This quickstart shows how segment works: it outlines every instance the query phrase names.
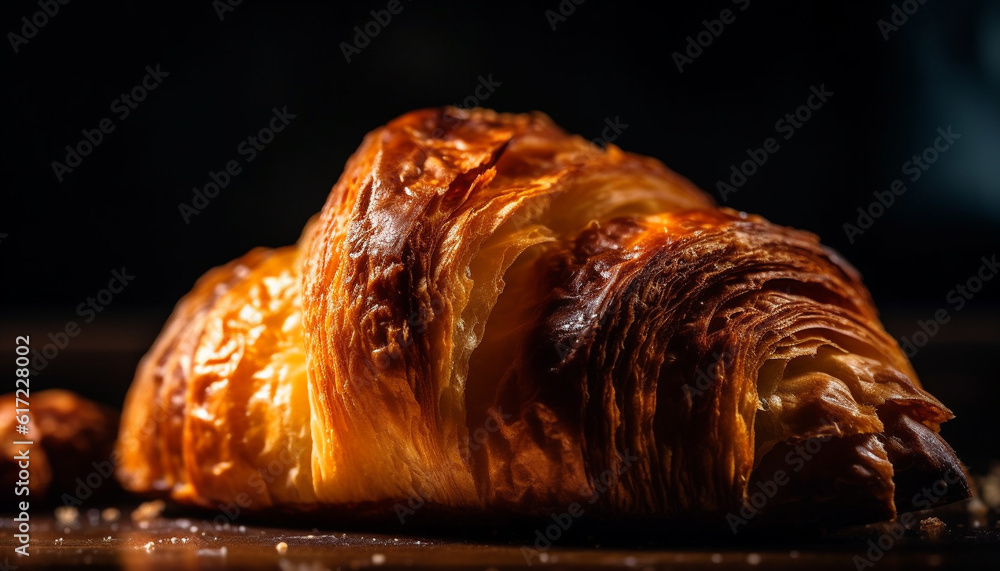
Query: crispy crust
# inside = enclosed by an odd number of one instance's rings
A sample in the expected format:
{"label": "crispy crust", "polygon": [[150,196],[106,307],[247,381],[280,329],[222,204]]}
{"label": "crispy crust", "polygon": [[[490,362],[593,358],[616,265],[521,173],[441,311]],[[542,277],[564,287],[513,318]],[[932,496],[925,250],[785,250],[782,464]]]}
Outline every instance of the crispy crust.
{"label": "crispy crust", "polygon": [[772,504],[782,520],[871,521],[895,516],[893,466],[924,466],[906,478],[931,484],[946,469],[962,471],[955,455],[935,433],[951,412],[922,389],[907,359],[883,329],[858,273],[811,235],[716,206],[708,196],[655,160],[592,144],[563,132],[546,117],[448,108],[411,112],[368,134],[297,246],[271,251],[259,249],[206,275],[180,304],[139,369],[124,411],[119,476],[127,488],[211,506],[249,494],[253,509],[382,506],[416,497],[440,509],[543,515],[581,499],[593,502],[589,515],[670,517],[735,511],[799,444],[818,438],[827,444]]}

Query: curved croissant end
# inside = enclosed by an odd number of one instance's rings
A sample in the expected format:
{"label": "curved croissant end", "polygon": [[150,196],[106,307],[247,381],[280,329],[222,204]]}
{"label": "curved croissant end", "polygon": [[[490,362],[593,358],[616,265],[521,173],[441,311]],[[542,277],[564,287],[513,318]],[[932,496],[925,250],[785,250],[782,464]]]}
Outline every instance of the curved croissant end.
{"label": "curved croissant end", "polygon": [[119,477],[127,488],[209,506],[249,497],[253,509],[339,506],[344,512],[416,498],[441,508],[537,515],[586,499],[592,515],[667,517],[732,513],[761,490],[769,491],[764,512],[774,521],[811,520],[831,525],[882,520],[913,509],[913,495],[942,477],[952,484],[944,502],[969,494],[961,463],[936,432],[952,413],[921,387],[907,359],[881,326],[869,295],[854,270],[810,234],[773,225],[758,217],[716,208],[709,197],[655,160],[597,146],[563,132],[546,117],[449,108],[412,112],[369,134],[296,247],[257,251],[208,273],[181,302],[137,372],[122,419]]}

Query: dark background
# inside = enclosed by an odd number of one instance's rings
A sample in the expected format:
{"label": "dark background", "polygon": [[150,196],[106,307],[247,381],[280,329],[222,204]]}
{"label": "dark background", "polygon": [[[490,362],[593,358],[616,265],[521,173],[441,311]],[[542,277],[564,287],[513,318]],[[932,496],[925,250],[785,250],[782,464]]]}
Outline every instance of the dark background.
{"label": "dark background", "polygon": [[[768,137],[777,136],[780,148],[726,204],[817,233],[862,271],[893,336],[910,336],[940,308],[952,317],[913,359],[926,387],[959,415],[943,432],[965,460],[980,472],[1000,453],[994,419],[1000,398],[996,359],[1000,351],[1000,279],[990,281],[958,312],[945,296],[977,273],[983,258],[1000,252],[1000,2],[928,2],[885,39],[876,22],[893,17],[893,3],[769,3],[751,0],[745,11],[730,1],[647,7],[603,0],[589,0],[552,26],[544,13],[561,9],[558,0],[526,5],[410,2],[348,63],[341,48],[389,2],[377,0],[344,7],[323,3],[269,3],[247,0],[221,16],[211,1],[68,3],[14,53],[8,34],[3,57],[2,201],[0,205],[0,333],[11,356],[13,336],[30,333],[35,350],[75,320],[82,331],[40,369],[31,388],[62,386],[119,406],[135,366],[176,302],[205,270],[258,247],[294,243],[307,218],[317,211],[364,133],[413,108],[464,103],[485,76],[501,84],[480,105],[506,111],[542,110],[569,131],[599,138],[607,120],[628,124],[614,144],[658,158],[719,198],[715,184]],[[852,244],[843,229],[902,173],[903,163],[933,144],[939,127],[962,136]],[[187,225],[177,208],[234,159],[244,170]],[[107,116],[116,128],[60,183],[51,166]],[[671,56],[728,7],[736,18],[680,73]],[[240,142],[267,125],[274,107],[297,115],[250,164],[236,151]],[[775,134],[775,121],[806,102],[812,85],[834,93],[788,141]],[[111,110],[111,103],[157,65],[170,75],[123,120]],[[75,309],[107,285],[112,270],[124,267],[136,278],[87,324]],[[37,2],[5,2],[0,19],[4,32],[22,33],[22,19],[41,11]]]}

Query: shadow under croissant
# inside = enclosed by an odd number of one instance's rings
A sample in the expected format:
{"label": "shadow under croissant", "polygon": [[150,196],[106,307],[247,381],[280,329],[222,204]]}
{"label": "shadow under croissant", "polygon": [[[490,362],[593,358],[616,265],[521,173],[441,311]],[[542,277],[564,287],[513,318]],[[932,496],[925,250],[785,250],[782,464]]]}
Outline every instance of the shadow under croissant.
{"label": "shadow under croissant", "polygon": [[[220,524],[219,511],[170,503],[162,514],[166,518],[213,522],[215,529],[235,529],[241,526],[254,526],[267,529],[301,530],[319,534],[340,533],[371,535],[374,541],[382,537],[409,537],[474,544],[483,543],[532,546],[540,538],[547,538],[546,547],[593,547],[638,549],[748,547],[776,549],[803,549],[844,545],[849,547],[877,533],[882,528],[857,525],[846,526],[812,520],[813,525],[796,525],[776,512],[764,513],[736,534],[732,533],[724,513],[708,513],[685,516],[582,516],[559,521],[566,513],[554,513],[545,517],[527,517],[522,514],[500,512],[485,514],[481,511],[428,504],[402,522],[393,514],[393,502],[372,502],[363,504],[329,506],[325,508],[298,511],[287,508],[243,512],[237,517]],[[858,520],[857,516],[849,515],[839,521]],[[917,519],[939,512],[934,508]],[[836,512],[827,510],[826,514],[836,518]]]}

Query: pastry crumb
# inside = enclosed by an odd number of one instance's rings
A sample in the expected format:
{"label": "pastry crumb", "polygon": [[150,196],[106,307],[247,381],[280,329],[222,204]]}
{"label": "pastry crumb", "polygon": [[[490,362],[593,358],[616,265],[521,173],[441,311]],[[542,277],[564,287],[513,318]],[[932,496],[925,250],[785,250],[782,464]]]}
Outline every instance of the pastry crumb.
{"label": "pastry crumb", "polygon": [[995,511],[1000,511],[1000,462],[995,462],[991,467],[988,473],[977,478],[979,491],[979,495],[987,507]]}
{"label": "pastry crumb", "polygon": [[165,508],[165,503],[161,500],[154,500],[156,501],[145,502],[139,505],[135,510],[131,512],[131,519],[134,521],[139,522],[152,520],[161,515]]}
{"label": "pastry crumb", "polygon": [[228,550],[226,546],[222,547],[217,549],[205,548],[207,549],[199,549],[197,552],[197,556],[202,557],[219,557],[226,558]]}
{"label": "pastry crumb", "polygon": [[943,535],[947,528],[947,526],[943,521],[936,517],[930,517],[920,521],[920,530],[926,534],[930,539],[935,540],[939,539]]}
{"label": "pastry crumb", "polygon": [[70,506],[60,506],[55,509],[55,516],[58,522],[63,525],[68,525],[77,522],[79,517],[79,511],[76,507]]}
{"label": "pastry crumb", "polygon": [[276,551],[280,554],[283,554],[287,552],[288,548],[288,544],[284,541],[277,543],[275,547]]}

